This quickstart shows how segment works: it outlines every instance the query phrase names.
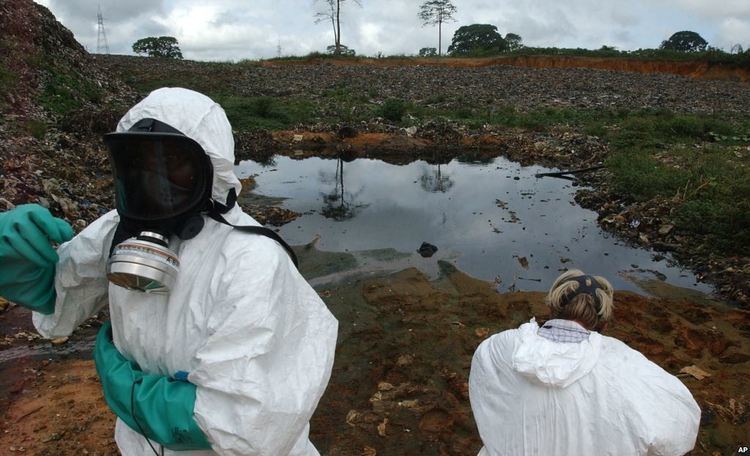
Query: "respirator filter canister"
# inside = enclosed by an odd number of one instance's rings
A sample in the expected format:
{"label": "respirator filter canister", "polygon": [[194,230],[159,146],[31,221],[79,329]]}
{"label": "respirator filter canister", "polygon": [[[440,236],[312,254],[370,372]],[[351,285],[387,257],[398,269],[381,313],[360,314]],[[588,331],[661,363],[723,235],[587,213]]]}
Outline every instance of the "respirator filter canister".
{"label": "respirator filter canister", "polygon": [[168,239],[159,233],[147,231],[142,231],[138,236],[126,240],[115,246],[107,264],[107,276],[110,282],[124,288],[149,293],[166,294],[175,284],[179,270],[179,260],[175,252],[170,249]]}

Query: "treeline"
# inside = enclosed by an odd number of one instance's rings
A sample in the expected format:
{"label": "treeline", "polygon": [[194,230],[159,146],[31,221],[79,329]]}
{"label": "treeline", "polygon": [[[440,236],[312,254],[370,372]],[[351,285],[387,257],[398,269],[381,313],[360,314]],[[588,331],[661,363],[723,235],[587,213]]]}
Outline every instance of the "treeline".
{"label": "treeline", "polygon": [[[625,51],[605,45],[598,49],[539,47],[525,46],[521,34],[509,32],[503,36],[494,24],[472,24],[459,27],[455,32],[445,55],[453,57],[488,57],[504,55],[530,56],[535,55],[556,55],[606,57],[624,57],[645,59],[702,60],[713,62],[728,62],[750,66],[750,44],[745,48],[740,44],[736,44],[728,51],[710,46],[708,42],[695,31],[678,31],[656,48]],[[315,13],[315,22],[329,24],[333,32],[334,44],[327,46],[325,53],[314,52],[302,58],[331,56],[340,57],[356,57],[356,51],[342,43],[341,35],[341,17],[347,0],[315,0],[322,8]],[[437,47],[423,47],[416,53],[421,57],[439,57],[444,55],[442,48],[442,29],[444,23],[455,22],[455,16],[458,10],[451,0],[426,0],[420,6],[417,15],[423,26],[437,26],[438,32]],[[142,38],[131,46],[135,53],[149,56],[181,59],[182,55],[176,38],[168,36]],[[362,0],[353,0],[357,5]],[[385,57],[381,52],[376,57]],[[281,49],[279,45],[279,58],[281,58]],[[408,57],[403,55],[391,57]]]}

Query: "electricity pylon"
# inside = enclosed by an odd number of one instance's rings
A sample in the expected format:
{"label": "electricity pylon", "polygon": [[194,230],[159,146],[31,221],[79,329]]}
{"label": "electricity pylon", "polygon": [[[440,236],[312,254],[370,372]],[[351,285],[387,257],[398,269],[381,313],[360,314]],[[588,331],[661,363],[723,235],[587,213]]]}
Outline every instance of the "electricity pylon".
{"label": "electricity pylon", "polygon": [[97,53],[101,54],[103,50],[106,55],[110,53],[105,31],[103,18],[101,10],[101,5],[99,4],[98,12],[97,17],[98,24],[97,45]]}

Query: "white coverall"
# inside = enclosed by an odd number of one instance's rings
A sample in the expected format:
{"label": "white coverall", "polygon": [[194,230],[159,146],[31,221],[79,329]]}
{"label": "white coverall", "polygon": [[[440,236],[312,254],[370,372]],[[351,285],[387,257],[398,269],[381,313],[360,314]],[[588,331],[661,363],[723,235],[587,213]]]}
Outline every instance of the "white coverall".
{"label": "white coverall", "polygon": [[691,450],[695,444],[701,412],[691,394],[682,382],[619,340],[591,332],[588,339],[578,343],[558,343],[539,336],[537,323],[533,320],[517,328],[494,335],[481,343],[473,357],[469,382],[470,398],[473,412],[484,446],[479,456],[562,455],[681,455]]}
{"label": "white coverall", "polygon": [[[177,251],[181,264],[177,281],[169,295],[156,295],[127,290],[109,283],[105,274],[109,250],[119,217],[114,210],[92,223],[71,241],[60,246],[55,281],[57,299],[54,315],[34,314],[33,321],[41,335],[51,338],[70,335],[79,324],[109,304],[115,346],[124,356],[137,363],[145,373],[172,376],[179,371],[189,372],[189,381],[197,386],[194,417],[215,451],[180,452],[179,455],[318,455],[308,436],[310,418],[327,385],[333,364],[338,322],[295,267],[284,249],[269,237],[247,234],[206,217],[204,229],[193,239],[181,242]],[[224,204],[231,187],[239,193],[241,186],[234,172],[234,144],[231,127],[221,107],[205,96],[189,90],[170,88],[155,90],[122,118],[116,129],[122,133],[143,117],[163,121],[199,143],[210,157],[214,169],[212,198]],[[124,456],[152,454],[145,438],[118,418],[114,436]],[[235,225],[259,225],[236,205],[223,217]]]}

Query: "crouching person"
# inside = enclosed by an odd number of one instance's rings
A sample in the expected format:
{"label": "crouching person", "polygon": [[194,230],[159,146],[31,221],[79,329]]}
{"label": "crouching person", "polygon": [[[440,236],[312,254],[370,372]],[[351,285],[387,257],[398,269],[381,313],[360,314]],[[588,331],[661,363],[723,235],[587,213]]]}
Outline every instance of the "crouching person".
{"label": "crouching person", "polygon": [[469,383],[471,405],[484,446],[479,456],[517,455],[681,455],[691,450],[695,443],[701,414],[698,405],[682,382],[619,340],[600,334],[613,314],[613,288],[606,279],[572,270],[560,276],[551,287],[546,300],[553,317],[540,328],[534,319],[516,329],[504,331],[485,340],[478,348],[473,358]]}

